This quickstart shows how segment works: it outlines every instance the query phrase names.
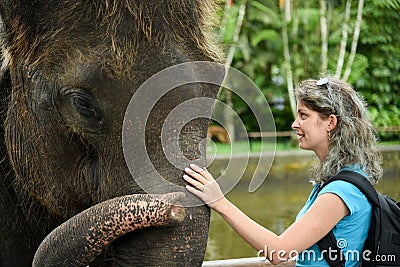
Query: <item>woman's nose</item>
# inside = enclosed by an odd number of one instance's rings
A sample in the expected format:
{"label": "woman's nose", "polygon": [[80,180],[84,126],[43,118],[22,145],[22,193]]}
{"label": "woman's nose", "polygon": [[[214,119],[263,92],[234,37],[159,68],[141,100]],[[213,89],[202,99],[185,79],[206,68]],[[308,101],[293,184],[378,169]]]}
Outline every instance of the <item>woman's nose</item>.
{"label": "woman's nose", "polygon": [[297,117],[296,120],[292,123],[291,128],[294,129],[298,129],[299,128],[298,119]]}

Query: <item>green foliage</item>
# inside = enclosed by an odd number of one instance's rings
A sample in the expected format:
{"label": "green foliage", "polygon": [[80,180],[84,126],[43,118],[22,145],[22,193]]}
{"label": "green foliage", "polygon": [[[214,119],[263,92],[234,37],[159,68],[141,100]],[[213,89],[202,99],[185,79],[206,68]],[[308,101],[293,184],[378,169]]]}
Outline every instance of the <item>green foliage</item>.
{"label": "green foliage", "polygon": [[[286,92],[284,87],[276,86],[272,81],[273,77],[271,70],[279,60],[282,54],[282,40],[280,31],[281,23],[279,11],[277,6],[269,1],[257,0],[249,0],[247,6],[245,20],[241,30],[241,34],[238,43],[232,45],[236,45],[236,51],[232,65],[244,73],[252,79],[264,94],[268,100],[272,100],[272,92],[282,94]],[[233,96],[234,109],[245,123],[248,131],[258,131],[257,124],[247,106],[238,97]],[[234,24],[228,27],[235,27]],[[241,5],[235,1],[235,4]],[[236,24],[236,22],[230,21]]]}
{"label": "green foliage", "polygon": [[239,10],[239,7],[237,6],[232,6],[232,7],[228,9],[225,15],[226,22],[223,35],[222,38],[222,42],[225,44],[229,43],[232,41],[234,34],[236,24]]}
{"label": "green foliage", "polygon": [[251,43],[252,47],[257,47],[258,44],[263,41],[268,41],[274,43],[278,46],[282,45],[281,44],[280,39],[280,35],[275,30],[267,29],[266,29],[259,32],[256,32],[253,37]]}
{"label": "green foliage", "polygon": [[[356,81],[356,87],[364,96],[370,107],[370,112],[371,118],[376,127],[400,126],[400,103],[399,99],[400,87],[400,33],[400,18],[399,7],[400,1],[389,1],[375,0],[370,4],[365,6],[364,11],[365,22],[363,27],[359,45],[358,52],[368,58],[368,67],[364,75]],[[382,140],[394,138],[399,138],[399,133],[381,133]]]}
{"label": "green foliage", "polygon": [[354,61],[352,65],[352,70],[348,79],[348,83],[349,82],[353,84],[355,82],[366,73],[369,66],[368,56],[360,54],[356,54]]}
{"label": "green foliage", "polygon": [[[400,0],[370,0],[364,4],[362,25],[357,50],[348,81],[362,94],[370,107],[371,118],[375,126],[400,126],[399,94],[400,88]],[[227,10],[223,41],[227,49],[233,44],[237,49],[233,60],[232,66],[243,72],[255,82],[270,103],[275,119],[277,130],[289,130],[293,119],[290,111],[283,65],[284,61],[283,51],[282,30],[284,14],[277,1],[261,0],[247,0],[246,12],[238,43],[232,44],[232,37],[236,24],[240,1],[234,1],[234,6]],[[295,83],[303,79],[311,77],[319,77],[321,60],[320,11],[319,1],[315,0],[292,1],[291,20],[288,26],[288,33],[293,77]],[[339,54],[346,1],[333,0],[328,2],[327,16],[329,33],[328,40],[328,72],[335,73]],[[241,100],[233,95],[233,107],[243,120],[249,131],[257,131],[257,127],[248,108]],[[357,9],[357,1],[352,1],[351,14],[343,73],[349,56]],[[277,98],[283,98],[285,102],[284,109],[274,105]],[[399,134],[381,134],[385,138],[399,138]]]}
{"label": "green foliage", "polygon": [[400,10],[400,0],[375,0],[374,3],[377,7],[382,7],[390,9],[399,10]]}

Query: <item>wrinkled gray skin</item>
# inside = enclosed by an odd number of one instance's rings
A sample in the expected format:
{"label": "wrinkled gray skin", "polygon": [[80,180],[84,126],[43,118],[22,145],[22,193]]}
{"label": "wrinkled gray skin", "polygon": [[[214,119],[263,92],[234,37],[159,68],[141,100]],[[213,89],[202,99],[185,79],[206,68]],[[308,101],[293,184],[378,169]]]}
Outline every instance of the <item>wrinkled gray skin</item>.
{"label": "wrinkled gray skin", "polygon": [[[204,206],[183,209],[172,205],[180,199],[190,197],[177,194],[162,196],[173,201],[167,205],[145,194],[130,174],[124,159],[121,136],[123,118],[129,101],[139,86],[152,75],[169,66],[190,61],[218,61],[218,53],[210,40],[207,24],[213,14],[210,1],[190,0],[122,0],[118,1],[106,0],[89,1],[83,0],[0,0],[2,70],[0,80],[0,116],[1,120],[0,137],[0,266],[32,266],[33,257],[44,259],[38,266],[79,266],[200,266],[205,252],[209,221],[209,210]],[[161,176],[174,184],[183,185],[182,171],[170,164],[164,155],[160,142],[162,123],[170,110],[185,100],[202,96],[216,98],[219,86],[205,85],[189,85],[179,87],[164,96],[153,109],[146,124],[146,144],[150,158]],[[187,124],[180,133],[180,146],[184,157],[193,160],[204,154],[204,147],[198,144],[207,134],[208,119],[195,119]],[[65,255],[65,263],[46,261],[59,254]],[[162,194],[170,191],[164,185],[153,184]],[[115,210],[120,208],[127,214],[115,220]],[[127,225],[133,217],[135,221],[121,232],[115,224]],[[92,229],[102,229],[90,235]],[[139,154],[136,159],[139,163],[142,159]],[[81,245],[86,250],[79,253]],[[51,233],[38,250],[39,245]],[[54,252],[54,246],[60,251]]]}

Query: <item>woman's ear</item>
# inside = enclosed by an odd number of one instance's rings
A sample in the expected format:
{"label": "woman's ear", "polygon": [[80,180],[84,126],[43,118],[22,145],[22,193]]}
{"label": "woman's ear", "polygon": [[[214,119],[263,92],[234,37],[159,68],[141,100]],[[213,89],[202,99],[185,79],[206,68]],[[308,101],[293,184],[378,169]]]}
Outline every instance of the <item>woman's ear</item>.
{"label": "woman's ear", "polygon": [[328,125],[328,129],[326,130],[330,131],[334,130],[336,127],[338,120],[336,115],[331,114],[328,118],[329,123]]}

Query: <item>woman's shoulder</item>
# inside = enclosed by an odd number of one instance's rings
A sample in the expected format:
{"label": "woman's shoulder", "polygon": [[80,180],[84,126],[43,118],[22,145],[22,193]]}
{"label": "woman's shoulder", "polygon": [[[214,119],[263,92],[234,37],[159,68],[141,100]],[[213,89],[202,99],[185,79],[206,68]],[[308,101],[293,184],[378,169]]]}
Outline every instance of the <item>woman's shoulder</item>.
{"label": "woman's shoulder", "polygon": [[335,194],[341,198],[348,208],[351,215],[358,211],[365,211],[371,209],[371,205],[365,195],[354,185],[348,182],[340,180],[336,180],[326,185],[318,194],[319,195],[327,193],[331,193]]}

